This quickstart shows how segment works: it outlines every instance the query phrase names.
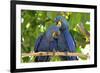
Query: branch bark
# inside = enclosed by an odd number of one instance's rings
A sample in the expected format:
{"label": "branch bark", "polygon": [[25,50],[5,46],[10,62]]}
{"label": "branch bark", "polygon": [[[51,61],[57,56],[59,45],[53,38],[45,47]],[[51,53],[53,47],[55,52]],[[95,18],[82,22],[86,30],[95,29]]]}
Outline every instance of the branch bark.
{"label": "branch bark", "polygon": [[33,52],[31,53],[22,53],[22,57],[29,56],[77,56],[85,58],[86,58],[90,57],[87,55],[81,54],[83,53],[79,53],[67,52]]}
{"label": "branch bark", "polygon": [[86,35],[89,40],[90,38],[90,34],[85,28],[83,24],[84,23],[81,23],[77,26],[81,32]]}

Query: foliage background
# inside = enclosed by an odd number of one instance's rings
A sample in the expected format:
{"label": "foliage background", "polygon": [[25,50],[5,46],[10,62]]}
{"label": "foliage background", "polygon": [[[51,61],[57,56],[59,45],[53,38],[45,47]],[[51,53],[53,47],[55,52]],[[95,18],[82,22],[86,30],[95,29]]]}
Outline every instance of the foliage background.
{"label": "foliage background", "polygon": [[[89,43],[90,39],[88,38],[90,38],[86,33],[88,32],[89,34],[90,30],[90,15],[89,13],[77,12],[61,12],[45,11],[41,11],[25,10],[21,10],[21,53],[29,53],[33,51],[34,51],[34,46],[35,42],[39,35],[47,30],[49,26],[53,25],[55,23],[54,21],[55,17],[60,15],[65,17],[66,19],[69,23],[69,30],[75,40],[76,44],[76,48],[77,52],[84,53],[84,51],[82,50],[87,49],[89,49],[85,47],[88,45],[89,45],[90,41]],[[33,56],[34,57],[28,56],[30,57],[21,57],[21,62],[25,63],[30,62],[34,62],[35,57]],[[59,57],[54,57],[50,60],[53,61],[61,61]],[[87,60],[84,58],[79,58],[82,60]],[[81,23],[83,25],[81,26],[80,25]],[[81,27],[79,28],[78,26],[79,26]],[[84,30],[82,29],[83,27],[84,29]],[[82,30],[82,31],[80,30],[81,28]]]}

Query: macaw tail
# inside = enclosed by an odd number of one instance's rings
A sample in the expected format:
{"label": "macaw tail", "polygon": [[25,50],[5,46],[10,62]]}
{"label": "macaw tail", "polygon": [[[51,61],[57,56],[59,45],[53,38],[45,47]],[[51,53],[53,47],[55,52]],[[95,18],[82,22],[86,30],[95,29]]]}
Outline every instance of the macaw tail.
{"label": "macaw tail", "polygon": [[50,57],[48,56],[39,56],[35,58],[35,62],[46,62],[50,61]]}
{"label": "macaw tail", "polygon": [[73,60],[78,60],[77,57],[73,56],[66,56],[68,57],[64,56],[62,56],[60,57],[62,61],[70,60],[68,61]]}

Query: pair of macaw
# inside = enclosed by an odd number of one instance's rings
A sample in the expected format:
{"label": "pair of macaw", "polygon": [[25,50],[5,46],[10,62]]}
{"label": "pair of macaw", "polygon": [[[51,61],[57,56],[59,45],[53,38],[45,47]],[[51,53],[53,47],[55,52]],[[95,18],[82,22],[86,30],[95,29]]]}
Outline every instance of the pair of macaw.
{"label": "pair of macaw", "polygon": [[[39,36],[35,43],[35,50],[33,51],[38,52],[59,52],[57,51],[62,52],[76,52],[75,46],[75,42],[73,38],[72,37],[72,36],[69,31],[68,27],[68,23],[66,19],[65,18],[61,16],[57,16],[55,19],[56,25],[55,26],[53,25],[43,34]],[[48,56],[39,56],[35,58],[35,62],[45,62],[50,61],[50,58],[52,57]],[[61,58],[61,60],[77,60],[77,57],[75,56],[60,56]]]}

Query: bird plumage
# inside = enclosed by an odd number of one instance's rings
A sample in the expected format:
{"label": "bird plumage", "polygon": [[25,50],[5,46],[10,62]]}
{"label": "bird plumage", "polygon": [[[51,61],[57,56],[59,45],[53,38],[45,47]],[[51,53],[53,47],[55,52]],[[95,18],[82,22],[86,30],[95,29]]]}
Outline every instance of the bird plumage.
{"label": "bird plumage", "polygon": [[[64,37],[67,47],[68,51],[67,49],[67,52],[76,52],[76,49],[75,42],[70,32],[69,31],[68,25],[69,25],[67,20],[63,17],[61,16],[57,16],[55,19],[55,21],[56,23],[60,21],[61,23],[61,27],[59,27],[60,31]],[[77,60],[77,57],[73,56],[66,58],[69,60]]]}
{"label": "bird plumage", "polygon": [[[33,51],[38,52],[51,52],[55,50],[56,47],[57,49],[57,39],[56,41],[57,37],[56,38],[52,36],[52,33],[55,32],[59,32],[59,30],[56,26],[53,26],[49,27],[49,29],[47,30],[48,31],[39,36],[35,43],[35,50]],[[40,57],[36,57],[35,60],[37,62],[45,62],[50,60],[50,56],[38,56]]]}
{"label": "bird plumage", "polygon": [[[65,18],[61,16],[57,16],[55,19],[55,21],[57,24],[60,20],[61,24],[61,26],[60,27],[52,25],[53,26],[49,27],[47,31],[38,37],[38,38],[35,43],[35,50],[33,51],[38,52],[57,52],[55,51],[64,52],[76,52],[76,49],[74,48],[76,48],[74,39],[73,38],[69,31],[68,27],[68,23],[66,19]],[[35,62],[43,62],[50,61],[50,58],[52,57],[48,56],[39,56],[35,58]],[[60,56],[61,60],[77,60],[77,57],[75,56]],[[56,33],[53,35],[53,34],[55,31]]]}

